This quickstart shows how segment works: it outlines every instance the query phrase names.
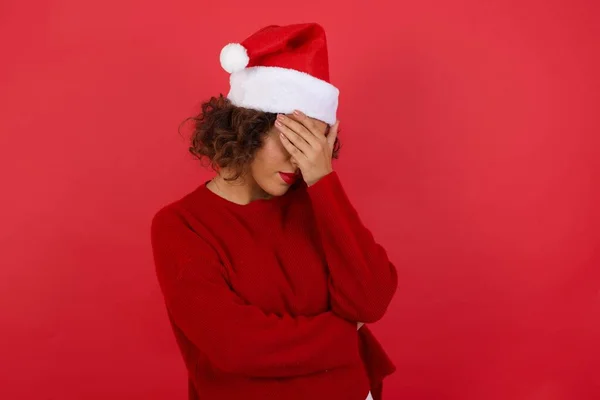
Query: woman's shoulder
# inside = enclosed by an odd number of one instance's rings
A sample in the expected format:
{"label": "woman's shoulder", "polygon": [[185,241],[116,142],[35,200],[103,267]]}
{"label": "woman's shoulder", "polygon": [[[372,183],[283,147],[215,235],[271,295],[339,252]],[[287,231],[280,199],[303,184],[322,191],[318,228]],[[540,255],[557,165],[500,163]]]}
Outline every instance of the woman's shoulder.
{"label": "woman's shoulder", "polygon": [[182,252],[188,256],[192,253],[199,254],[206,258],[211,257],[217,257],[218,253],[216,250],[219,246],[210,227],[211,225],[209,219],[199,217],[199,214],[190,208],[190,193],[159,208],[154,214],[151,220],[150,228],[151,244],[157,254],[178,252]]}
{"label": "woman's shoulder", "polygon": [[208,203],[209,199],[203,195],[201,187],[197,187],[187,193],[159,207],[152,217],[152,226],[163,225],[161,224],[169,223],[169,225],[188,225],[191,219],[198,219],[198,215],[204,214],[197,211],[209,207]]}

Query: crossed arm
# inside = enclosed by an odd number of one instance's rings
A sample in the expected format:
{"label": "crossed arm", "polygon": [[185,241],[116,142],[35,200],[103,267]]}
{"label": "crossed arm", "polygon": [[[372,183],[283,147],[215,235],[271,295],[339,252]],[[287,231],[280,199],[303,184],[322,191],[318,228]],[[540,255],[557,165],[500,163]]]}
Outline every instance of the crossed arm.
{"label": "crossed arm", "polygon": [[305,375],[354,363],[359,359],[357,325],[332,312],[326,312],[313,317],[296,317],[267,314],[257,307],[246,303],[232,291],[223,275],[223,269],[213,249],[188,227],[178,214],[172,210],[162,209],[153,219],[151,233],[153,251],[157,275],[168,313],[183,332],[217,367],[227,372],[256,377],[288,377]]}
{"label": "crossed arm", "polygon": [[190,229],[180,215],[172,209],[165,208],[157,213],[152,222],[151,235],[153,252],[158,280],[170,316],[191,341],[218,367],[224,371],[255,377],[288,377],[305,375],[350,364],[359,359],[356,330],[366,323],[375,322],[383,316],[397,287],[397,275],[383,248],[375,242],[370,232],[364,227],[343,191],[337,174],[333,172],[308,188],[312,202],[330,274],[329,285],[332,310],[312,317],[297,317],[266,314],[259,308],[245,302],[229,287],[218,257],[213,248]]}

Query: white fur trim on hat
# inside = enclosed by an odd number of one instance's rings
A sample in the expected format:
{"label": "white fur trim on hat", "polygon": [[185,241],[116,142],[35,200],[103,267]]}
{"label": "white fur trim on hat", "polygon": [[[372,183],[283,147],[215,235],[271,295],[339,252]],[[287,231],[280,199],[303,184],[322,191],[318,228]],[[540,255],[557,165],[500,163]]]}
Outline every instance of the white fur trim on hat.
{"label": "white fur trim on hat", "polygon": [[288,114],[297,108],[308,116],[325,122],[332,125],[336,122],[336,113],[338,105],[339,90],[331,84],[306,73],[291,69],[276,67],[257,66],[240,70],[230,75],[230,90],[227,97],[236,106],[270,112]]}
{"label": "white fur trim on hat", "polygon": [[239,43],[230,43],[223,47],[220,53],[220,61],[222,68],[226,71],[230,73],[238,71],[244,69],[248,65],[249,61],[249,57],[247,53],[247,49]]}

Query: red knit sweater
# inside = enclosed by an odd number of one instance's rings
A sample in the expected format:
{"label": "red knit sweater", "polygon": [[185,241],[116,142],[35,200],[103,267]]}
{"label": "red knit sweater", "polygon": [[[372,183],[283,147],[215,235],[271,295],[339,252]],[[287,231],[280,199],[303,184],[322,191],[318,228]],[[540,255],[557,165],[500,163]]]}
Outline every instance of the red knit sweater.
{"label": "red knit sweater", "polygon": [[287,399],[325,399],[364,400],[371,389],[375,400],[380,398],[383,378],[394,371],[394,366],[366,325],[357,332],[356,321],[370,323],[381,319],[397,288],[397,273],[385,252],[362,223],[344,191],[336,172],[331,172],[309,188],[300,180],[284,195],[240,205],[222,198],[208,189],[205,182],[183,198],[162,208],[153,218],[151,236],[157,275],[173,330],[188,371],[190,399]]}

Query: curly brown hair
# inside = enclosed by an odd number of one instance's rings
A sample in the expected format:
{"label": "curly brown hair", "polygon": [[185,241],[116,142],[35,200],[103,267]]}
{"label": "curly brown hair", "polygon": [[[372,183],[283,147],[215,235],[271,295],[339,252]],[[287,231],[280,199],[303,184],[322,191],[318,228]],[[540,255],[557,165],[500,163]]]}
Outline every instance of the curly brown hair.
{"label": "curly brown hair", "polygon": [[[194,121],[190,141],[189,152],[201,161],[208,160],[211,168],[217,173],[219,169],[227,168],[234,172],[232,177],[223,177],[227,180],[235,180],[247,173],[250,165],[257,151],[262,145],[267,132],[273,127],[278,114],[269,112],[264,112],[235,106],[222,94],[217,97],[212,97],[201,105],[201,110],[199,114],[185,119],[182,124],[190,120]],[[342,143],[336,138],[333,150],[332,158],[337,159]]]}

